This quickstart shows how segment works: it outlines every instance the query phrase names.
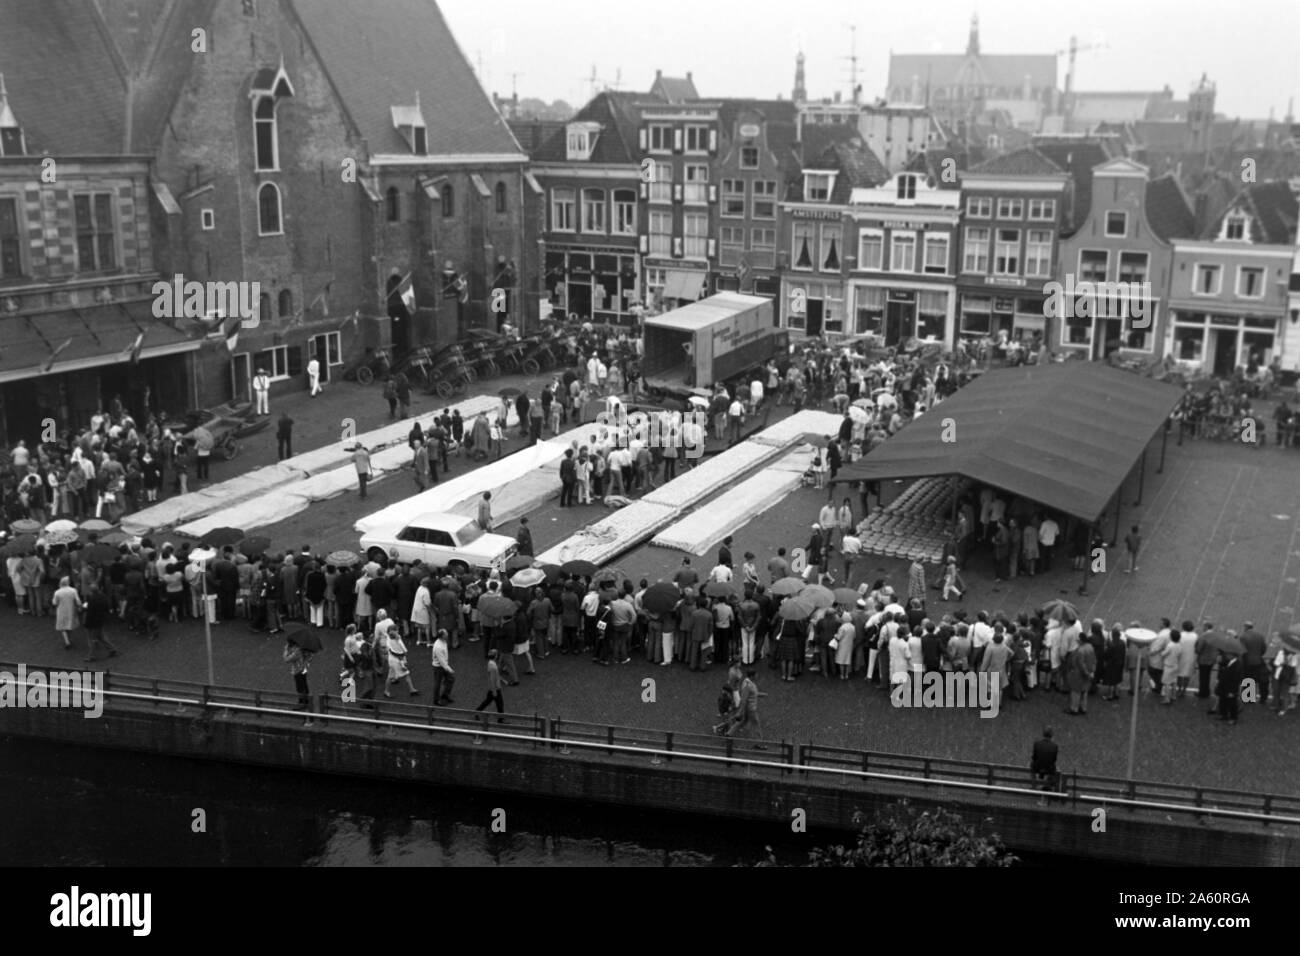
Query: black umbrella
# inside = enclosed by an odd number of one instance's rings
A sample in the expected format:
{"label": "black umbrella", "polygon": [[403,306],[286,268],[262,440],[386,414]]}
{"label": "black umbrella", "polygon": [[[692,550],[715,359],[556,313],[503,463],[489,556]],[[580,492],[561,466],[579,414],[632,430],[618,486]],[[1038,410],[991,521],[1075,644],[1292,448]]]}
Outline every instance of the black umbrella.
{"label": "black umbrella", "polygon": [[498,394],[503,398],[511,398],[523,394],[522,390],[513,386],[508,386],[501,389]]}
{"label": "black umbrella", "polygon": [[667,613],[675,607],[680,597],[680,593],[674,584],[667,582],[659,582],[649,587],[642,596],[642,606],[649,612],[655,614],[662,614]]}
{"label": "black umbrella", "polygon": [[720,581],[712,581],[705,585],[703,590],[708,597],[723,598],[739,597],[740,593],[733,583]]}
{"label": "black umbrella", "polygon": [[302,626],[294,629],[287,633],[285,638],[288,643],[295,644],[305,651],[313,653],[321,651],[323,647],[319,637],[314,630],[308,627]]}
{"label": "black umbrella", "polygon": [[506,572],[512,572],[531,567],[535,560],[532,555],[518,554],[509,559],[506,564]]}
{"label": "black umbrella", "polygon": [[566,562],[560,566],[561,572],[566,575],[591,576],[595,574],[597,568],[595,564],[585,560],[577,559]]}
{"label": "black umbrella", "polygon": [[211,530],[202,536],[199,543],[205,547],[220,548],[238,543],[245,538],[245,533],[239,529],[228,527],[219,527]]}
{"label": "black umbrella", "polygon": [[239,545],[238,551],[250,559],[266,553],[270,546],[270,539],[263,536],[252,536],[244,539]]}
{"label": "black umbrella", "polygon": [[116,559],[120,554],[119,550],[112,546],[100,543],[95,543],[83,549],[80,553],[85,561],[96,563],[109,563]]}
{"label": "black umbrella", "polygon": [[562,576],[563,572],[560,566],[553,564],[542,564],[540,569],[545,572],[547,584],[556,582]]}

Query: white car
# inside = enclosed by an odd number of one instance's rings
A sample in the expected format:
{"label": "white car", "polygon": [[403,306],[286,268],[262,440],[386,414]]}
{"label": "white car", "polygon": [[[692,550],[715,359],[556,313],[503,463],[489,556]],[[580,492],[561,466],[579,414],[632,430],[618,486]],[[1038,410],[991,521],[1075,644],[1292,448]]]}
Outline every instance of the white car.
{"label": "white car", "polygon": [[517,553],[517,542],[509,536],[483,532],[474,519],[451,513],[430,513],[419,516],[400,529],[383,529],[367,533],[360,538],[361,550],[369,560],[380,560],[385,555],[390,562],[413,563],[418,559],[427,565],[450,569],[457,573],[472,569],[496,569],[504,571],[506,562]]}

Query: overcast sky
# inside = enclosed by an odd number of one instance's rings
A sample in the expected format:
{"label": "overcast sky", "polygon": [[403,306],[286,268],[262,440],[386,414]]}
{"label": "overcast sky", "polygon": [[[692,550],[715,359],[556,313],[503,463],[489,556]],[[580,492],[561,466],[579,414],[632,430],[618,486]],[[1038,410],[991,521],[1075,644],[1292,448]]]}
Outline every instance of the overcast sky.
{"label": "overcast sky", "polygon": [[[442,0],[438,0],[464,52],[476,66],[481,55],[485,86],[508,97],[515,71],[519,96],[569,100],[576,108],[590,99],[592,66],[601,84],[627,90],[649,90],[657,68],[677,77],[691,70],[701,96],[790,97],[795,55],[801,44],[807,58],[806,81],[812,99],[848,93],[852,26],[856,26],[859,79],[867,101],[884,94],[890,52],[965,52],[972,11],[978,10],[983,53],[1052,53],[1065,50],[1073,33],[1081,45],[1104,44],[1104,48],[1078,54],[1075,84],[1077,90],[1159,90],[1168,83],[1181,100],[1204,71],[1217,85],[1217,110],[1230,116],[1283,118],[1290,97],[1300,94],[1300,3],[1295,0],[968,0],[915,0],[909,4],[844,0]],[[1058,85],[1063,87],[1068,57],[1060,57]]]}

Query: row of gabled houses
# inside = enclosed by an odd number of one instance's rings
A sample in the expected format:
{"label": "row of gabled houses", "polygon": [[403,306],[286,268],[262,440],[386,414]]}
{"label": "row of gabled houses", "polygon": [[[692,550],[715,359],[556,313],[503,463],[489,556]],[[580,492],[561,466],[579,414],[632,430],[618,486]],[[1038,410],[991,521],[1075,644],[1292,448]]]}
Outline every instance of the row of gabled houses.
{"label": "row of gabled houses", "polygon": [[[691,78],[656,77],[648,93],[601,92],[568,122],[506,121],[489,100],[432,0],[113,0],[0,0],[0,341],[0,443],[35,434],[46,419],[74,427],[117,395],[133,410],[172,411],[248,397],[253,374],[264,368],[276,389],[299,389],[314,358],[328,381],[382,348],[452,345],[474,328],[534,328],[559,316],[629,325],[643,306],[670,308],[725,289],[773,297],[779,323],[797,335],[875,335],[887,343],[1041,333],[1052,349],[1172,357],[1223,373],[1255,356],[1300,368],[1294,283],[1295,197],[1284,183],[1215,183],[1190,200],[1173,181],[1118,155],[1118,137],[1055,137],[983,162],[982,149],[952,149],[926,109],[883,107],[850,123],[787,99],[701,98]],[[1054,282],[1147,282],[1136,321],[1049,309]],[[254,303],[249,322],[215,302],[160,312],[157,289],[175,281],[240,285]]]}

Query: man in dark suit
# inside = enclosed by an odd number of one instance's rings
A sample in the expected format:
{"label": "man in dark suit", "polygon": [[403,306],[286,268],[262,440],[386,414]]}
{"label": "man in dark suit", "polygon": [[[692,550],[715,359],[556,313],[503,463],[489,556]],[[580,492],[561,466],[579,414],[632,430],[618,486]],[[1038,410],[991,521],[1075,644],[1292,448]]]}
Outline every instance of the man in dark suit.
{"label": "man in dark suit", "polygon": [[1243,678],[1243,665],[1241,656],[1224,654],[1220,655],[1217,695],[1219,699],[1219,708],[1216,717],[1233,725],[1237,724],[1240,686]]}
{"label": "man in dark suit", "polygon": [[236,603],[239,587],[238,571],[233,559],[233,547],[227,546],[219,557],[212,564],[212,577],[218,599],[219,620],[233,620],[236,615]]}
{"label": "man in dark suit", "polygon": [[733,568],[733,559],[731,550],[731,546],[733,542],[733,537],[729,535],[723,540],[719,552],[717,565]]}
{"label": "man in dark suit", "polygon": [[[1056,764],[1059,751],[1059,747],[1053,739],[1053,731],[1050,726],[1044,728],[1043,737],[1033,744],[1031,760],[1031,770],[1039,780],[1039,789],[1053,792],[1057,790],[1059,778]],[[1047,799],[1043,797],[1038,800],[1039,805],[1045,805]]]}
{"label": "man in dark suit", "polygon": [[1241,661],[1244,677],[1255,681],[1257,691],[1256,698],[1260,704],[1267,704],[1269,689],[1269,667],[1265,664],[1266,638],[1255,629],[1253,622],[1247,621],[1244,625],[1244,631],[1239,639],[1245,648],[1245,653]]}

